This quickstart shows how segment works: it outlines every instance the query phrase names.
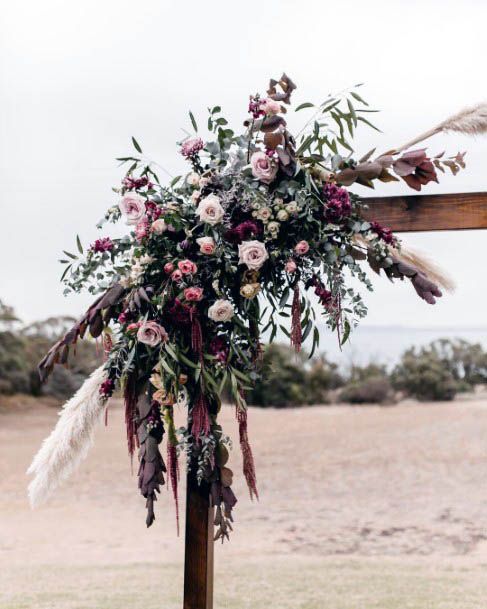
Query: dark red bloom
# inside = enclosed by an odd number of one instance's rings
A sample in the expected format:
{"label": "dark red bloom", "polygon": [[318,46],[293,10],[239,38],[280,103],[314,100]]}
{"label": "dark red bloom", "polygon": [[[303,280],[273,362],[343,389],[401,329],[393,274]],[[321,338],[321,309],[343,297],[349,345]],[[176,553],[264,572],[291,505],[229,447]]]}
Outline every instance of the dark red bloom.
{"label": "dark red bloom", "polygon": [[112,241],[109,237],[105,237],[96,240],[90,247],[90,250],[96,253],[101,253],[109,251],[113,249],[114,245]]}
{"label": "dark red bloom", "polygon": [[326,200],[324,207],[324,214],[327,221],[335,223],[339,222],[350,215],[352,208],[348,191],[344,188],[338,186],[332,183],[326,183],[323,188],[323,193]]}
{"label": "dark red bloom", "polygon": [[100,386],[99,391],[100,395],[104,398],[109,398],[113,394],[114,388],[114,381],[111,379],[106,379]]}
{"label": "dark red bloom", "polygon": [[224,237],[228,241],[235,244],[239,244],[256,236],[261,233],[261,227],[255,222],[251,220],[247,220],[230,229],[225,232]]}
{"label": "dark red bloom", "polygon": [[148,216],[151,220],[155,220],[159,218],[162,213],[162,210],[154,201],[148,200],[145,203],[146,211]]}
{"label": "dark red bloom", "polygon": [[428,158],[424,148],[407,152],[393,163],[393,168],[396,174],[400,176],[408,185],[415,190],[420,191],[422,186],[426,185],[431,181],[438,182],[436,171],[432,161]]}
{"label": "dark red bloom", "polygon": [[396,241],[396,238],[390,228],[382,226],[381,224],[375,221],[370,222],[372,230],[376,233],[379,239],[390,245],[395,245]]}

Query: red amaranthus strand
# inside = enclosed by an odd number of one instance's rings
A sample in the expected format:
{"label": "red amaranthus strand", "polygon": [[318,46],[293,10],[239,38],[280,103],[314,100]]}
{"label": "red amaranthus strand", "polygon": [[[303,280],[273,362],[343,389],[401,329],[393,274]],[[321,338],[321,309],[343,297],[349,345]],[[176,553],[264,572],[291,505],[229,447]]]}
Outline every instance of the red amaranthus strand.
{"label": "red amaranthus strand", "polygon": [[191,315],[191,319],[192,323],[191,328],[191,343],[193,351],[197,354],[200,360],[203,358],[203,349],[202,351],[203,344],[202,331],[197,311],[193,311]]}
{"label": "red amaranthus strand", "polygon": [[291,318],[291,343],[297,353],[301,351],[302,339],[301,316],[301,312],[300,293],[298,284],[296,284],[294,288],[294,292],[292,305]]}
{"label": "red amaranthus strand", "polygon": [[178,493],[179,471],[179,466],[176,446],[168,438],[167,451],[167,471],[173,493],[175,503],[176,513],[177,534],[179,535],[180,530],[179,523],[179,504]]}
{"label": "red amaranthus strand", "polygon": [[192,413],[192,425],[191,432],[197,444],[201,443],[200,435],[208,436],[210,429],[210,421],[207,401],[202,391],[200,391],[193,406]]}
{"label": "red amaranthus strand", "polygon": [[128,450],[130,456],[133,457],[135,449],[138,445],[136,415],[137,417],[137,402],[138,398],[137,394],[136,381],[133,372],[128,378],[124,390],[125,414],[125,418],[127,438]]}
{"label": "red amaranthus strand", "polygon": [[247,409],[243,409],[236,406],[236,416],[239,427],[239,438],[243,462],[243,471],[249,491],[252,500],[254,496],[258,499],[259,497],[256,477],[254,460],[248,437]]}

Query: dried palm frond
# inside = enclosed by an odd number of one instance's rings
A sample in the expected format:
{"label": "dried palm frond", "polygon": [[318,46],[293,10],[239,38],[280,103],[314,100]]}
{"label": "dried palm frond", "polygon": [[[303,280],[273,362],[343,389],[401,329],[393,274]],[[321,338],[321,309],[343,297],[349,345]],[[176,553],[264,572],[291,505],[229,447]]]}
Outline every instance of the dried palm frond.
{"label": "dried palm frond", "polygon": [[468,107],[453,115],[448,118],[435,127],[421,134],[402,146],[394,150],[395,153],[401,152],[439,133],[455,132],[473,136],[487,133],[487,102],[483,102],[474,106]]}
{"label": "dried palm frond", "polygon": [[34,478],[29,486],[29,497],[32,507],[45,502],[56,488],[72,474],[86,456],[93,442],[94,429],[102,417],[106,403],[106,398],[100,394],[100,385],[107,379],[107,373],[103,365],[94,371],[70,400],[64,405],[57,423],[50,436],[45,439],[28,470],[27,474],[34,474]]}

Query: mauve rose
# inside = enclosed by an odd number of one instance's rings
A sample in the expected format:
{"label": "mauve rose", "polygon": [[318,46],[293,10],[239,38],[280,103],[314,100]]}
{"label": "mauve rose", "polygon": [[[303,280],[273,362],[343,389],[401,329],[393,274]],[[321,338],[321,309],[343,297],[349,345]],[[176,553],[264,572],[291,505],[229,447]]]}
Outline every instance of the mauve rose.
{"label": "mauve rose", "polygon": [[265,154],[265,152],[259,151],[253,153],[250,160],[252,169],[252,173],[254,177],[267,184],[269,184],[275,179],[278,169],[277,163]]}
{"label": "mauve rose", "polygon": [[171,275],[171,279],[174,281],[178,282],[182,280],[183,275],[181,271],[177,269]]}
{"label": "mauve rose", "polygon": [[179,261],[178,264],[178,269],[184,274],[195,274],[197,271],[197,265],[193,262],[189,260],[185,259],[187,260]]}
{"label": "mauve rose", "polygon": [[261,102],[260,106],[261,110],[265,112],[268,115],[273,115],[278,114],[281,110],[280,103],[270,98],[266,98]]}
{"label": "mauve rose", "polygon": [[297,269],[297,265],[295,261],[291,259],[285,263],[285,271],[290,274],[294,273]]}
{"label": "mauve rose", "polygon": [[136,193],[131,192],[126,194],[125,194],[119,204],[119,208],[122,214],[126,219],[126,225],[136,225],[145,215],[146,210],[144,198]]}
{"label": "mauve rose", "polygon": [[245,264],[249,269],[254,270],[260,269],[264,263],[269,257],[265,246],[262,242],[255,240],[245,241],[238,246],[239,260],[239,264]]}
{"label": "mauve rose", "polygon": [[203,297],[203,289],[198,287],[189,287],[184,290],[184,295],[186,299],[186,300],[196,302],[196,301],[200,301]]}
{"label": "mauve rose", "polygon": [[219,197],[213,194],[211,194],[201,200],[196,210],[196,215],[198,215],[201,221],[211,225],[215,225],[222,222],[224,214],[224,211],[221,205]]}
{"label": "mauve rose", "polygon": [[148,217],[143,217],[137,224],[135,230],[135,235],[136,239],[140,242],[143,238],[147,237],[149,233],[149,222],[147,218]]}
{"label": "mauve rose", "polygon": [[295,246],[294,251],[299,255],[304,255],[309,251],[310,247],[307,241],[303,240],[302,240]]}
{"label": "mauve rose", "polygon": [[163,269],[166,274],[171,274],[174,270],[174,264],[170,262],[169,262],[164,265]]}
{"label": "mauve rose", "polygon": [[154,321],[147,321],[142,323],[137,333],[137,340],[142,343],[146,344],[151,347],[155,347],[159,344],[168,340],[168,335],[164,327],[161,326]]}
{"label": "mauve rose", "polygon": [[160,235],[167,231],[168,230],[168,226],[164,220],[165,219],[159,218],[152,223],[151,227],[151,231],[159,235]]}
{"label": "mauve rose", "polygon": [[196,238],[196,242],[200,247],[200,252],[207,255],[212,255],[215,251],[216,247],[214,239],[211,237],[202,237],[197,239]]}
{"label": "mauve rose", "polygon": [[220,299],[216,301],[209,307],[208,312],[208,317],[212,320],[216,322],[225,322],[230,321],[234,314],[234,308],[231,302],[224,299]]}

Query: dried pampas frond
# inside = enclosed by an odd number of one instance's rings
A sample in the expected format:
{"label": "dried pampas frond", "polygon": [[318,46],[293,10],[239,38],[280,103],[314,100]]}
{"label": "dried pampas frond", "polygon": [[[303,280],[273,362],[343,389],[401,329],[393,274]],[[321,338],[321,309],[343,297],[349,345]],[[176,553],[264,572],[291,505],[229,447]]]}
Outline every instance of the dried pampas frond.
{"label": "dried pampas frond", "polygon": [[44,441],[26,473],[35,475],[28,489],[31,506],[34,507],[46,501],[55,489],[73,473],[86,456],[93,442],[94,429],[102,417],[107,399],[100,394],[100,386],[107,377],[106,369],[102,366],[95,370],[71,399],[64,405],[57,423],[51,434]]}
{"label": "dried pampas frond", "polygon": [[392,247],[389,248],[394,257],[399,261],[412,265],[421,272],[429,279],[449,292],[453,292],[455,289],[455,283],[452,279],[446,272],[433,262],[425,255],[413,249],[402,246],[400,250],[398,250]]}
{"label": "dried pampas frond", "polygon": [[456,132],[471,136],[480,135],[487,133],[487,102],[483,102],[474,106],[465,108],[459,112],[451,116],[435,127],[425,132],[398,148],[394,150],[395,154],[401,152],[441,132]]}

